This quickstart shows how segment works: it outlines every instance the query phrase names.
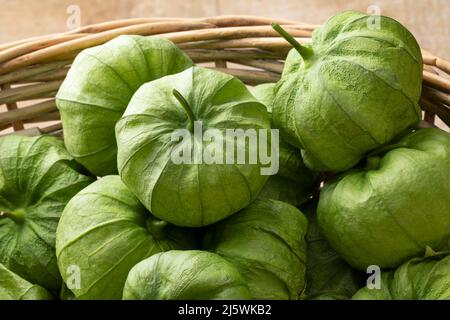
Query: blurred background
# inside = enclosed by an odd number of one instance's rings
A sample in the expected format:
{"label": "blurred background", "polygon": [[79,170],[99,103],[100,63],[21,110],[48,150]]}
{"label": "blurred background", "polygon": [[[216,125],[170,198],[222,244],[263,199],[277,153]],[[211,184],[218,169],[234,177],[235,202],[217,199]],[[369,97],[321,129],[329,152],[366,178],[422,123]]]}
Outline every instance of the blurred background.
{"label": "blurred background", "polygon": [[200,17],[231,14],[247,14],[291,19],[314,24],[321,24],[330,16],[340,11],[351,9],[365,12],[379,8],[382,15],[390,16],[398,20],[411,30],[418,40],[422,47],[445,59],[450,59],[450,0],[292,0],[106,0],[0,0],[1,5],[0,16],[0,44],[35,36],[68,31],[74,24],[73,14],[79,14],[78,22],[83,26],[105,21],[137,17]]}

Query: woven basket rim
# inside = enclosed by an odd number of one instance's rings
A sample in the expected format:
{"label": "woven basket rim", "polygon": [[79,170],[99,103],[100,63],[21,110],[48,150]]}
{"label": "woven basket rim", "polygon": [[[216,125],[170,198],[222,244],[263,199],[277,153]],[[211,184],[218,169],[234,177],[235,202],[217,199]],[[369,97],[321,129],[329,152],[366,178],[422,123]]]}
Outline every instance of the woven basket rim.
{"label": "woven basket rim", "polygon": [[[120,35],[131,34],[148,36],[157,35],[169,39],[191,56],[195,62],[215,62],[215,69],[235,75],[248,84],[252,84],[277,81],[281,73],[284,59],[291,46],[272,29],[270,23],[275,22],[281,24],[301,43],[309,42],[313,31],[319,26],[291,20],[245,15],[226,15],[201,18],[178,18],[174,17],[154,18],[135,18],[104,22],[86,26],[66,32],[35,37],[0,45],[0,105],[6,105],[8,111],[0,113],[0,136],[4,129],[12,126],[14,130],[27,134],[61,133],[61,124],[57,123],[45,128],[38,127],[24,130],[24,123],[38,123],[44,120],[58,121],[59,115],[54,101],[54,97],[66,74],[69,66],[77,54],[84,49],[104,43]],[[450,128],[450,62],[434,55],[426,50],[422,49],[424,65],[423,93],[420,104],[425,113],[425,121],[432,126],[436,115]],[[37,103],[24,107],[22,103],[37,99]],[[238,65],[232,68],[226,64]]]}

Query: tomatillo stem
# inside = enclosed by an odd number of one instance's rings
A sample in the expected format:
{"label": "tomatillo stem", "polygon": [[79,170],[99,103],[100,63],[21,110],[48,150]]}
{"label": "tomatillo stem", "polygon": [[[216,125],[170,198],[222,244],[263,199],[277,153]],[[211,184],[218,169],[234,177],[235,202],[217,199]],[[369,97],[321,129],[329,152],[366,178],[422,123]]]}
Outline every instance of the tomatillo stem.
{"label": "tomatillo stem", "polygon": [[305,61],[309,59],[313,55],[313,51],[311,48],[301,45],[297,40],[278,24],[276,23],[272,23],[272,28],[282,37],[293,46],[296,50],[302,57]]}
{"label": "tomatillo stem", "polygon": [[0,219],[3,218],[8,218],[16,222],[17,223],[21,223],[24,221],[25,217],[25,215],[23,211],[22,210],[18,210],[11,213],[12,212],[0,212]]}
{"label": "tomatillo stem", "polygon": [[188,117],[189,121],[188,129],[189,131],[193,131],[194,127],[194,123],[196,120],[195,116],[190,105],[180,92],[175,89],[173,89],[173,94],[175,97],[179,102],[185,111]]}

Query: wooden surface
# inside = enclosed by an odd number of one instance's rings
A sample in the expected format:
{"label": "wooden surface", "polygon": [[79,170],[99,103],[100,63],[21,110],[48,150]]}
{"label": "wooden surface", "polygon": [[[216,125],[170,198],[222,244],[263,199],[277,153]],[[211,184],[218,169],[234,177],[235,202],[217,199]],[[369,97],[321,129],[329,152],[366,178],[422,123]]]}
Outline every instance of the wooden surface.
{"label": "wooden surface", "polygon": [[330,16],[342,10],[352,9],[366,12],[370,5],[375,4],[380,8],[381,14],[394,17],[410,29],[417,38],[422,47],[446,59],[450,60],[450,0],[294,0],[37,0],[0,0],[1,5],[0,16],[0,44],[29,37],[52,33],[67,31],[67,21],[69,17],[67,10],[71,5],[79,6],[81,13],[81,25],[133,17],[165,17],[169,16],[186,17],[200,17],[227,14],[249,14],[292,19],[317,24],[322,23]]}

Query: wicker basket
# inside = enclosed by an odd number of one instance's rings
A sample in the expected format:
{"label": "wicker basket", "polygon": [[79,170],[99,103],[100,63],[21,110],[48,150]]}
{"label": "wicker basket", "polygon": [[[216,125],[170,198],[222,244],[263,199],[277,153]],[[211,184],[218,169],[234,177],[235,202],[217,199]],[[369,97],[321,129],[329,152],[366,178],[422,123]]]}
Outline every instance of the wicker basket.
{"label": "wicker basket", "polygon": [[[194,61],[236,76],[249,85],[277,81],[282,71],[284,59],[291,46],[270,27],[270,22],[278,22],[302,43],[309,42],[312,32],[317,26],[293,21],[249,16],[222,16],[201,19],[153,18],[132,19],[109,22],[84,27],[70,32],[39,37],[16,42],[0,46],[0,135],[11,133],[13,130],[22,134],[33,135],[47,134],[62,135],[62,128],[54,98],[58,89],[65,77],[72,61],[79,52],[86,48],[102,44],[122,34],[150,35],[159,35],[171,40],[186,52]],[[424,112],[423,126],[438,125],[448,131],[450,126],[450,63],[423,50],[424,66],[423,92],[420,104]]]}

